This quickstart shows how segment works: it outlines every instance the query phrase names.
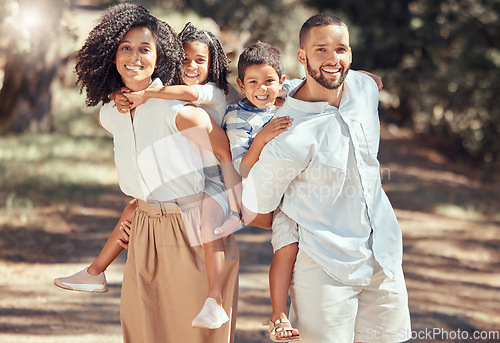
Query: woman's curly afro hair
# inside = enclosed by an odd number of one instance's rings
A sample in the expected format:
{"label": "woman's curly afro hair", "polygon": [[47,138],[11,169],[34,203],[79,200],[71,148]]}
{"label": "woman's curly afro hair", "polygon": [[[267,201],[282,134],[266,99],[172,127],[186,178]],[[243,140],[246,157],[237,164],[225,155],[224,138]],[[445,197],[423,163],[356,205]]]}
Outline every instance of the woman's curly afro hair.
{"label": "woman's curly afro hair", "polygon": [[97,24],[91,31],[84,44],[77,54],[77,61],[76,65],[77,81],[81,91],[85,88],[87,94],[86,105],[95,106],[101,102],[105,103],[109,102],[109,96],[113,91],[120,90],[124,85],[114,62],[119,43],[128,31],[136,27],[146,27],[151,31],[156,41],[157,67],[152,76],[153,78],[160,78],[164,85],[179,84],[181,80],[183,52],[182,45],[175,31],[166,23],[156,18],[144,7],[129,3],[125,3],[108,8],[101,16]]}
{"label": "woman's curly afro hair", "polygon": [[230,60],[225,53],[220,42],[211,32],[204,30],[197,30],[189,21],[180,33],[179,35],[183,45],[189,42],[199,42],[207,45],[209,52],[209,58],[210,62],[207,82],[214,82],[218,88],[222,89],[227,94],[229,90],[229,84],[227,80],[227,77],[229,73]]}

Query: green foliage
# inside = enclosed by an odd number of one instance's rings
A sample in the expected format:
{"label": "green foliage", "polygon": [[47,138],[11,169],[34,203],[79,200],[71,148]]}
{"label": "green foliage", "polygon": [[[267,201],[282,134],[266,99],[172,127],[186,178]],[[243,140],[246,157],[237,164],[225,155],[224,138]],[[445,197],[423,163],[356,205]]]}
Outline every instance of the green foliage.
{"label": "green foliage", "polygon": [[496,0],[425,0],[403,1],[379,0],[360,0],[353,2],[334,2],[323,0],[309,0],[310,4],[321,9],[332,11],[351,22],[354,68],[375,71],[384,77],[385,91],[390,93],[393,108],[398,115],[391,118],[402,124],[412,124],[417,131],[429,134],[451,153],[463,152],[470,156],[490,162],[500,156],[500,115],[498,96],[500,89],[500,51],[498,45],[500,38],[500,3]]}

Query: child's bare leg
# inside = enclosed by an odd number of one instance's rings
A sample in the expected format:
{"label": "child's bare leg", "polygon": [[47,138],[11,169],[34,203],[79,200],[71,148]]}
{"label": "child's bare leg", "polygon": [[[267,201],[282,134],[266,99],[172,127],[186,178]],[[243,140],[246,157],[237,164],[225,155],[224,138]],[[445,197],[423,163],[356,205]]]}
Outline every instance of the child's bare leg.
{"label": "child's bare leg", "polygon": [[[273,322],[281,318],[286,319],[288,318],[287,303],[288,293],[292,276],[292,272],[298,250],[298,243],[293,243],[276,250],[271,266],[269,274],[270,292],[273,313],[271,318]],[[295,336],[299,335],[299,331],[295,329],[291,331],[286,331],[276,334],[278,338]],[[283,326],[287,327],[291,327],[290,323],[284,323]]]}
{"label": "child's bare leg", "polygon": [[222,304],[222,282],[225,258],[224,245],[223,239],[221,238],[216,240],[209,242],[204,245],[205,250],[205,254],[206,266],[209,288],[207,298],[214,298],[217,302],[218,306]]}
{"label": "child's bare leg", "polygon": [[221,236],[213,233],[214,229],[220,226],[224,220],[224,211],[215,199],[205,194],[202,206],[202,210],[201,235],[205,251],[205,259],[209,288],[208,297],[216,299],[217,303],[220,305],[222,301],[222,281],[225,258],[224,242]]}
{"label": "child's bare leg", "polygon": [[205,251],[205,259],[209,290],[207,296],[205,303],[199,314],[193,319],[192,326],[201,328],[216,329],[229,320],[228,316],[222,307],[222,284],[225,258],[224,241],[222,237],[214,234],[214,229],[220,226],[224,219],[224,212],[220,205],[210,196],[205,195],[202,206],[201,233],[201,237]]}
{"label": "child's bare leg", "polygon": [[88,268],[87,272],[92,275],[98,275],[102,272],[104,272],[109,265],[113,262],[123,249],[123,247],[117,241],[123,236],[123,232],[120,228],[122,222],[127,221],[131,222],[134,214],[134,212],[137,207],[137,202],[135,198],[126,205],[118,222],[114,228],[111,234],[98,256]]}

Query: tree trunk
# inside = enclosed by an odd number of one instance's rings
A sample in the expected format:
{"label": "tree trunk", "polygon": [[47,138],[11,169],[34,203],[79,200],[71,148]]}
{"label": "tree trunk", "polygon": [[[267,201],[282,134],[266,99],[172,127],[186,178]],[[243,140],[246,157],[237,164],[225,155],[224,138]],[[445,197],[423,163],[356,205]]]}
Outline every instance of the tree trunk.
{"label": "tree trunk", "polygon": [[[22,132],[27,130],[48,131],[52,129],[51,107],[52,101],[52,85],[57,73],[60,60],[59,51],[60,22],[61,18],[61,8],[55,1],[44,1],[41,9],[39,0],[21,1],[21,16],[26,15],[28,9],[40,17],[31,20],[38,20],[38,25],[29,26],[24,33],[12,35],[24,41],[13,40],[7,50],[3,87],[0,92],[0,132]],[[20,48],[21,44],[25,48]]]}

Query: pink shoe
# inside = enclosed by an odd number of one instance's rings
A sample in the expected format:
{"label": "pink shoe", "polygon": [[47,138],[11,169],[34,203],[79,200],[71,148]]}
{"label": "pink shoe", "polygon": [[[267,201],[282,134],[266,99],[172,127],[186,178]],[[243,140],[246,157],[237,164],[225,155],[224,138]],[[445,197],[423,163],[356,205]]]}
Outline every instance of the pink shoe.
{"label": "pink shoe", "polygon": [[54,284],[62,289],[78,291],[94,292],[99,293],[104,293],[108,291],[106,279],[104,272],[101,272],[99,275],[95,276],[92,275],[87,272],[87,268],[85,268],[77,273],[67,277],[62,277],[54,279]]}

